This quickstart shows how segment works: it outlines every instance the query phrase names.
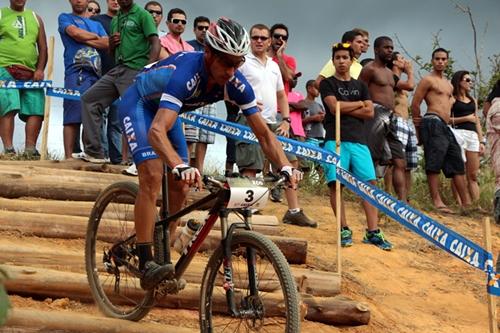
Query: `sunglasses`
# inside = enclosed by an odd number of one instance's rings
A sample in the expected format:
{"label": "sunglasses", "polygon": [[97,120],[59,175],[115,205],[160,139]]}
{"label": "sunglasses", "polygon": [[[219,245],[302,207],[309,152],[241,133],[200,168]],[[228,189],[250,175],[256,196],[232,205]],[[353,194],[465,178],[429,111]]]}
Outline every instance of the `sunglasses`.
{"label": "sunglasses", "polygon": [[88,7],[87,10],[87,12],[92,13],[98,14],[100,13],[100,9],[98,8],[94,8]]}
{"label": "sunglasses", "polygon": [[236,69],[242,66],[245,61],[245,57],[243,55],[239,60],[235,61],[232,61],[227,57],[221,54],[217,54],[217,57],[220,61],[224,67],[229,68],[234,68]]}
{"label": "sunglasses", "polygon": [[209,26],[198,26],[196,27],[198,31],[204,31],[209,29]]}
{"label": "sunglasses", "polygon": [[154,10],[150,9],[152,10],[148,10],[149,13],[154,16],[156,15],[157,16],[162,16],[162,11],[158,10]]}
{"label": "sunglasses", "polygon": [[349,43],[336,43],[332,45],[332,48],[342,48],[347,49],[351,47],[351,44]]}
{"label": "sunglasses", "polygon": [[462,80],[468,83],[473,83],[473,80],[470,78],[465,78]]}
{"label": "sunglasses", "polygon": [[183,25],[186,25],[187,21],[183,19],[171,19],[171,23],[175,24],[179,24],[179,23]]}
{"label": "sunglasses", "polygon": [[281,40],[286,41],[288,40],[288,36],[286,35],[279,34],[275,33],[274,35],[273,33],[273,38],[276,39],[283,39]]}
{"label": "sunglasses", "polygon": [[266,41],[270,38],[266,36],[251,36],[251,39],[255,41]]}

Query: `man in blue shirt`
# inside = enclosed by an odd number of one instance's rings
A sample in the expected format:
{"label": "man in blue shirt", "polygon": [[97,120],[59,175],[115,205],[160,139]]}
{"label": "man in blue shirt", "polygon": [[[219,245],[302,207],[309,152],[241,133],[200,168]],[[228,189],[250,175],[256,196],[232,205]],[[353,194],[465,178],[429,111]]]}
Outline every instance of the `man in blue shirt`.
{"label": "man in blue shirt", "polygon": [[[88,1],[69,0],[72,7],[72,13],[66,13],[60,14],[58,19],[59,25],[58,29],[64,46],[65,82],[65,88],[78,90],[82,93],[88,89],[98,80],[101,75],[101,60],[97,49],[108,49],[108,37],[102,25],[85,17],[88,3]],[[65,159],[72,159],[72,156],[75,140],[79,136],[81,120],[81,102],[72,100],[65,99],[63,105],[64,110],[63,123],[63,138],[65,154]]]}
{"label": "man in blue shirt", "polygon": [[[198,108],[204,105],[227,99],[240,106],[268,158],[279,166],[288,177],[293,188],[302,177],[302,173],[292,168],[275,136],[269,129],[260,115],[252,88],[245,78],[237,69],[244,61],[244,55],[248,52],[249,40],[248,34],[242,26],[228,18],[221,18],[207,30],[205,52],[187,52],[179,53],[146,68],[136,78],[136,82],[126,91],[119,108],[120,117],[129,146],[138,169],[139,189],[134,211],[139,267],[142,273],[141,284],[142,289],[151,289],[173,272],[175,267],[171,264],[161,266],[154,262],[152,254],[152,239],[156,210],[156,199],[160,189],[164,162],[172,170],[169,175],[169,212],[175,213],[183,206],[189,186],[195,184],[202,185],[199,170],[188,165],[186,144],[178,114]],[[173,222],[169,228],[172,236],[177,224]],[[179,177],[183,181],[174,181],[172,175]]]}

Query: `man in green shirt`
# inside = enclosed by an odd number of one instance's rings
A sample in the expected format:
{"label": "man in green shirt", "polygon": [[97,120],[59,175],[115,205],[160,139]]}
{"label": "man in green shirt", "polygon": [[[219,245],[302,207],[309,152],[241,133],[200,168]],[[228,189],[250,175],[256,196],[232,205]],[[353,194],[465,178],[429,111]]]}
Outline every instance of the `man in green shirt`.
{"label": "man in green shirt", "polygon": [[[31,10],[25,9],[26,0],[10,0],[10,7],[0,8],[0,80],[28,80],[39,81],[44,79],[44,71],[47,61],[47,47],[46,36],[42,19]],[[4,148],[4,154],[16,154],[13,145],[14,119],[17,112],[20,119],[26,122],[25,136],[25,154],[29,157],[40,157],[35,148],[37,139],[41,128],[44,112],[44,89],[27,90],[7,89],[0,89],[0,134]]]}
{"label": "man in green shirt", "polygon": [[144,66],[158,60],[160,49],[157,28],[151,15],[131,0],[118,0],[121,9],[111,22],[111,34],[109,38],[109,48],[115,58],[116,66],[112,69],[82,95],[82,121],[84,133],[83,139],[85,155],[84,159],[90,162],[105,163],[104,154],[101,142],[101,128],[104,110],[123,94],[128,87],[132,83],[135,76]]}

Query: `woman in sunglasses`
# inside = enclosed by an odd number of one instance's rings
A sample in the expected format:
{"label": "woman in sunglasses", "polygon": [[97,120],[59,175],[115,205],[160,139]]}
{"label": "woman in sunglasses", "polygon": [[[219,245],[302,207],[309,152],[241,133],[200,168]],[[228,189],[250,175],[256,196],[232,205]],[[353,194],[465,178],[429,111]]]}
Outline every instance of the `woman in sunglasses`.
{"label": "woman in sunglasses", "polygon": [[477,110],[477,105],[475,100],[470,94],[473,84],[469,71],[462,70],[454,73],[451,82],[453,86],[453,94],[455,101],[452,107],[450,122],[458,142],[461,146],[465,162],[467,185],[470,196],[473,201],[479,200],[479,186],[477,180],[480,163],[478,158],[484,153],[485,147],[485,141],[482,131],[479,118],[476,114]]}
{"label": "woman in sunglasses", "polygon": [[90,0],[88,3],[87,10],[87,15],[85,15],[89,18],[93,16],[98,15],[100,14],[101,10],[100,6],[98,2],[94,0]]}

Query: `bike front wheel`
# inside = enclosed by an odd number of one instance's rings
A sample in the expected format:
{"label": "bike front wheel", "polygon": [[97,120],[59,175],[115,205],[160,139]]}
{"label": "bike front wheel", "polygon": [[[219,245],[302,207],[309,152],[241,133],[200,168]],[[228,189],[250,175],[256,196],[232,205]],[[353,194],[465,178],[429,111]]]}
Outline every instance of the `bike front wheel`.
{"label": "bike front wheel", "polygon": [[153,291],[146,291],[141,289],[138,274],[138,266],[139,260],[136,245],[134,218],[134,205],[138,190],[138,185],[131,182],[118,182],[107,187],[98,197],[91,213],[87,229],[85,249],[85,262],[87,275],[92,295],[99,308],[105,315],[116,318],[136,321],[142,319],[150,310],[155,302]]}
{"label": "bike front wheel", "polygon": [[[238,231],[233,234],[231,245],[231,268],[233,287],[234,302],[236,313],[231,313],[228,307],[227,290],[230,286],[225,281],[228,273],[227,266],[225,272],[224,265],[225,259],[223,247],[219,246],[210,258],[203,277],[200,300],[200,327],[202,332],[277,332],[296,333],[300,331],[299,297],[287,261],[275,244],[261,234],[249,231]],[[223,315],[214,316],[218,313]]]}

